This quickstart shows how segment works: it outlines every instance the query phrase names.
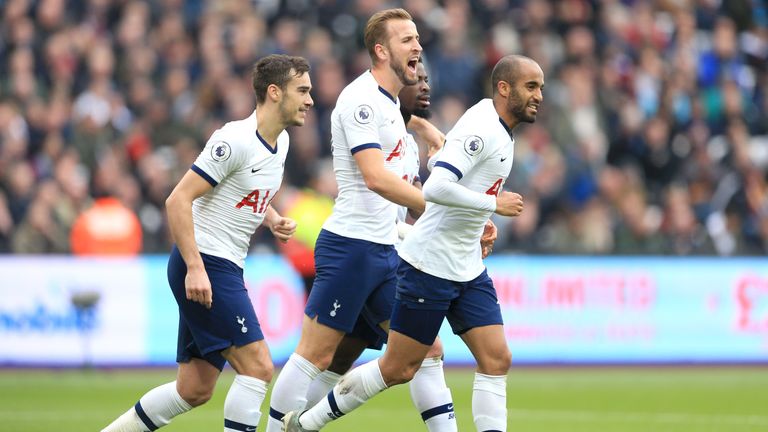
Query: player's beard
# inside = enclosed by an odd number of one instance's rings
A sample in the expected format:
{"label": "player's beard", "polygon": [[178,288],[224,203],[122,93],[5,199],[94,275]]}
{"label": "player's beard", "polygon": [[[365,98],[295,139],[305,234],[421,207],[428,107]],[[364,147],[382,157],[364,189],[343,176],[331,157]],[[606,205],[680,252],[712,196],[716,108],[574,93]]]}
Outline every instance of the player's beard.
{"label": "player's beard", "polygon": [[536,120],[536,114],[530,115],[527,110],[528,104],[519,93],[513,90],[512,92],[511,90],[508,106],[510,113],[521,122],[534,123]]}
{"label": "player's beard", "polygon": [[401,64],[397,63],[392,63],[391,61],[390,66],[391,70],[394,72],[400,81],[404,86],[415,85],[418,81],[418,77],[408,78],[405,68]]}
{"label": "player's beard", "polygon": [[417,108],[413,110],[412,115],[422,118],[427,119],[431,118],[432,114],[429,108]]}

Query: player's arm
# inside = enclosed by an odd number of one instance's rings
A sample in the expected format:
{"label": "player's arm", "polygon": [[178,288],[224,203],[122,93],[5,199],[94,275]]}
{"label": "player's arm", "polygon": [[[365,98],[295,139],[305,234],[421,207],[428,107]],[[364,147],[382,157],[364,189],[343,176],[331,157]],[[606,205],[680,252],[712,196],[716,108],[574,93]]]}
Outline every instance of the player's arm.
{"label": "player's arm", "polygon": [[[410,208],[408,208],[408,213],[414,220],[419,218],[423,212],[423,210],[421,211]],[[416,178],[412,184],[416,189],[422,190],[423,186],[419,178],[417,176]]]}
{"label": "player's arm", "polygon": [[436,127],[432,123],[425,119],[414,115],[412,115],[407,125],[408,128],[412,131],[416,141],[427,146],[428,151],[427,155],[430,159],[435,154],[443,147],[445,140],[445,135]]}
{"label": "player's arm", "polygon": [[471,209],[491,211],[496,211],[496,200],[494,195],[490,195],[473,191],[458,183],[459,177],[454,172],[455,168],[446,164],[442,166],[439,162],[433,170],[430,176],[424,185],[423,192],[425,200],[439,204],[448,206]]}
{"label": "player's arm", "polygon": [[187,275],[185,281],[187,299],[200,303],[210,309],[212,302],[212,295],[211,286],[200,254],[195,240],[192,216],[192,202],[212,189],[212,185],[193,170],[189,170],[173,190],[166,201],[167,216],[171,234],[182,256],[187,267]]}
{"label": "player's arm", "polygon": [[367,188],[393,203],[413,209],[419,212],[423,212],[425,207],[425,202],[420,190],[404,181],[394,173],[386,169],[384,165],[384,159],[382,151],[377,148],[367,148],[354,153],[354,157],[362,174]]}
{"label": "player's arm", "polygon": [[264,223],[270,230],[277,239],[284,243],[288,241],[295,233],[297,226],[296,221],[290,218],[282,217],[270,204],[267,208],[265,215]]}
{"label": "player's arm", "polygon": [[522,197],[518,194],[513,192],[501,191],[498,196],[473,191],[458,183],[459,178],[451,169],[446,167],[439,161],[423,188],[425,200],[439,204],[449,206],[472,209],[492,211],[504,216],[517,216],[522,212],[523,204]]}

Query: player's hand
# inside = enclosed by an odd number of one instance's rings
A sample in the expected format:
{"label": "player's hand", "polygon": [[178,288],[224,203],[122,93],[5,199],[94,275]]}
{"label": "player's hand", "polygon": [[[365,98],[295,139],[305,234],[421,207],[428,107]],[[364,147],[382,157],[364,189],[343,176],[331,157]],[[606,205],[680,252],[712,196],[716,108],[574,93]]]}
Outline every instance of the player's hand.
{"label": "player's hand", "polygon": [[285,217],[281,217],[278,221],[270,226],[270,229],[272,233],[276,238],[284,243],[288,241],[294,234],[297,227],[297,223],[293,219]]}
{"label": "player's hand", "polygon": [[407,126],[412,130],[417,142],[419,143],[426,144],[428,148],[428,152],[427,156],[431,157],[441,149],[445,141],[445,135],[440,130],[427,120],[417,116],[412,116]]}
{"label": "player's hand", "polygon": [[212,305],[212,291],[210,281],[204,268],[188,268],[186,278],[185,276],[186,298],[189,300],[200,303],[207,308],[210,309]]}
{"label": "player's hand", "polygon": [[482,259],[486,258],[492,251],[494,243],[497,238],[498,233],[497,228],[493,222],[489,219],[486,223],[482,236],[480,240],[482,253]]}
{"label": "player's hand", "polygon": [[503,191],[497,196],[496,201],[497,207],[495,212],[503,216],[517,216],[521,214],[523,210],[523,200],[522,196],[513,192]]}

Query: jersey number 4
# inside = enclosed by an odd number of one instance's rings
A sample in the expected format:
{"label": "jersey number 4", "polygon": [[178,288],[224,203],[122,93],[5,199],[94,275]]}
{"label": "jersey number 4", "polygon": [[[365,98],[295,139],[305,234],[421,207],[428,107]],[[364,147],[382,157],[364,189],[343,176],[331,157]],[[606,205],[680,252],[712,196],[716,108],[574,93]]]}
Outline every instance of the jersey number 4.
{"label": "jersey number 4", "polygon": [[254,190],[242,199],[235,207],[239,209],[245,206],[251,207],[254,213],[264,213],[271,199],[269,198],[270,194],[270,190],[266,190],[263,197],[261,198],[261,202],[259,203],[260,194],[260,190]]}
{"label": "jersey number 4", "polygon": [[486,192],[486,194],[491,195],[498,196],[499,193],[501,188],[502,183],[502,179],[498,179]]}

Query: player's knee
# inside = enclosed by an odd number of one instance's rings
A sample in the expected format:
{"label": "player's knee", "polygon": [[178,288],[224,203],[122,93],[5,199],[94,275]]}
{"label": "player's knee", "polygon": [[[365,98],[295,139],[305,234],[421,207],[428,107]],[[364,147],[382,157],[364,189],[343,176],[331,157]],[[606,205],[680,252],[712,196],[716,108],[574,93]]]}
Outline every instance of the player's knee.
{"label": "player's knee", "polygon": [[508,371],[511,365],[512,357],[511,353],[507,348],[502,350],[499,350],[484,358],[478,360],[478,364],[479,372],[490,375],[505,375]]}
{"label": "player's knee", "polygon": [[259,370],[261,371],[261,375],[259,378],[268,383],[272,380],[274,373],[274,365],[271,360],[259,366]]}
{"label": "player's knee", "polygon": [[204,404],[210,400],[213,394],[213,387],[203,386],[196,386],[192,388],[181,389],[179,393],[183,400],[193,407],[197,407]]}
{"label": "player's knee", "polygon": [[306,343],[302,341],[296,349],[296,354],[297,354],[306,360],[310,362],[320,370],[324,370],[328,369],[332,362],[338,345],[333,345],[313,343]]}
{"label": "player's knee", "polygon": [[421,365],[421,361],[417,365],[415,362],[414,364],[410,364],[405,367],[401,369],[399,378],[398,382],[399,384],[406,383],[412,380],[416,373],[419,369]]}
{"label": "player's knee", "polygon": [[246,372],[246,375],[252,376],[259,379],[269,383],[272,379],[274,374],[274,365],[270,358],[265,359],[259,359],[254,362],[250,370]]}
{"label": "player's knee", "polygon": [[315,365],[318,369],[323,370],[327,370],[331,365],[333,361],[334,355],[334,351],[329,352],[317,353],[310,357],[304,357],[308,360]]}
{"label": "player's knee", "polygon": [[274,374],[274,366],[269,356],[256,356],[244,362],[239,362],[235,368],[238,374],[249,376],[262,380],[266,382],[270,382]]}
{"label": "player's knee", "polygon": [[499,363],[498,365],[500,374],[506,374],[511,366],[512,358],[511,352],[509,350],[505,350],[499,357]]}
{"label": "player's knee", "polygon": [[388,386],[403,384],[411,381],[421,366],[421,361],[408,364],[386,365],[380,363],[381,372]]}

